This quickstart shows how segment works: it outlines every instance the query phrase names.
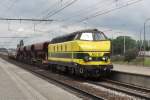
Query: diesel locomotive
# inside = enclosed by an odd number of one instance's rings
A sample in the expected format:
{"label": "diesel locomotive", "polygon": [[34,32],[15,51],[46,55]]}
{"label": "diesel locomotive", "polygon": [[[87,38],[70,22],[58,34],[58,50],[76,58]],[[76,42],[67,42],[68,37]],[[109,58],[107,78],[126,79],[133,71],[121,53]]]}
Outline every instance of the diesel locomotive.
{"label": "diesel locomotive", "polygon": [[65,35],[54,38],[50,41],[42,43],[33,44],[28,46],[22,46],[17,48],[17,52],[16,59],[29,63],[34,64],[36,63],[48,65],[52,70],[56,70],[61,71],[75,75],[80,75],[89,77],[92,76],[100,76],[106,74],[110,74],[111,71],[113,67],[110,56],[111,54],[111,42],[106,36],[104,33],[96,29],[86,29],[88,30],[83,30],[74,32],[70,34]]}

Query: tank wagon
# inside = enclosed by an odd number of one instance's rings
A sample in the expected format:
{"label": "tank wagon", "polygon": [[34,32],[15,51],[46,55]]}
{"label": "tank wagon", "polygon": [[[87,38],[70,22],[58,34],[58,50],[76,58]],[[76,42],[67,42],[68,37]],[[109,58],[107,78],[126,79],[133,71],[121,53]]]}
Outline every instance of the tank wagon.
{"label": "tank wagon", "polygon": [[52,39],[51,41],[47,42],[40,43],[34,44],[28,46],[24,46],[17,48],[17,58],[18,60],[33,64],[35,63],[44,64],[48,65],[52,70],[57,70],[61,71],[75,75],[80,75],[88,77],[93,76],[99,76],[110,73],[113,67],[110,57],[111,53],[111,41],[106,37],[104,33],[96,29],[87,29],[89,30],[84,30],[73,32],[73,33],[58,37]]}

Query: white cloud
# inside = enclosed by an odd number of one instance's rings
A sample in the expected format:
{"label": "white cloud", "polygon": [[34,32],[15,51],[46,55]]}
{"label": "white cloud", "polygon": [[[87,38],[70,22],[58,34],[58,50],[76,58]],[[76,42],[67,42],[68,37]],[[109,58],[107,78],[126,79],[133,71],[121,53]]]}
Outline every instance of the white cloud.
{"label": "white cloud", "polygon": [[[102,16],[99,16],[93,19],[85,21],[86,22],[80,23],[75,23],[84,16],[86,16],[100,10],[106,9],[117,6],[119,6],[125,3],[130,0],[120,0],[116,3],[115,4],[115,0],[108,0],[110,1],[102,0],[78,0],[76,3],[60,12],[54,16],[48,19],[55,19],[60,21],[53,22],[46,24],[44,23],[36,25],[35,32],[34,29],[34,24],[30,22],[26,22],[22,21],[21,24],[19,21],[13,22],[12,20],[8,26],[8,21],[0,21],[0,36],[28,36],[32,38],[25,39],[26,44],[35,43],[38,39],[39,43],[41,41],[50,40],[50,39],[59,35],[70,33],[77,30],[88,28],[97,28],[103,31],[111,38],[113,33],[115,38],[116,37],[116,33],[120,31],[125,34],[120,34],[118,33],[118,35],[128,35],[133,37],[134,38],[138,39],[139,37],[139,32],[143,26],[143,23],[145,19],[150,17],[150,12],[149,8],[150,0],[144,0],[136,4],[130,6],[107,14]],[[58,8],[63,7],[66,2],[71,1],[67,0],[63,0],[64,1],[60,2],[61,0],[11,0],[10,2],[0,0],[2,1],[0,5],[0,17],[19,18],[41,18],[41,17],[46,15],[46,13],[58,10]],[[0,42],[5,42],[12,41],[12,44],[15,45],[21,39],[1,39]],[[149,31],[147,28],[147,34],[149,34],[148,31]],[[104,31],[106,30],[113,30],[111,31]],[[109,5],[113,3],[113,5],[111,6]]]}

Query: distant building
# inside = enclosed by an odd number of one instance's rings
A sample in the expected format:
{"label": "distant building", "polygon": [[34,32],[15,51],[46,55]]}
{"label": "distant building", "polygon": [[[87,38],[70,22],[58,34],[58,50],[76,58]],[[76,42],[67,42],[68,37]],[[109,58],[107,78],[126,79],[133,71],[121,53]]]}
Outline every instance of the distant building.
{"label": "distant building", "polygon": [[139,54],[139,56],[143,56],[145,52],[145,56],[150,56],[150,51],[147,51],[143,52],[145,51],[140,51]]}
{"label": "distant building", "polygon": [[0,52],[7,52],[7,49],[5,48],[0,48]]}

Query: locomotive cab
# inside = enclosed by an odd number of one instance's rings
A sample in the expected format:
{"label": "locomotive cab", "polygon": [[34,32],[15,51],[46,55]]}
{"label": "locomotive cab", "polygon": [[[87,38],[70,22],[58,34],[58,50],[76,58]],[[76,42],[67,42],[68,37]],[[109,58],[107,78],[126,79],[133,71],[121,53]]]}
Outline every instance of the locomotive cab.
{"label": "locomotive cab", "polygon": [[[90,32],[92,33],[84,33],[78,34],[76,40],[79,40],[77,41],[76,41],[78,45],[80,50],[78,51],[87,52],[88,52],[88,56],[90,57],[87,57],[86,55],[85,60],[88,58],[89,58],[89,61],[95,60],[91,58],[94,57],[98,57],[103,56],[101,60],[106,61],[108,61],[110,57],[110,55],[108,55],[109,51],[110,53],[110,48],[111,44],[110,40],[108,40],[106,36],[101,32],[102,33],[98,32],[92,32],[94,33]],[[106,53],[108,54],[106,56],[105,52]]]}
{"label": "locomotive cab", "polygon": [[76,62],[81,66],[83,67],[80,69],[84,69],[89,70],[89,68],[91,72],[91,69],[96,69],[99,73],[99,69],[103,71],[106,70],[110,71],[112,68],[112,64],[110,58],[111,47],[111,43],[109,39],[105,36],[103,32],[95,31],[97,32],[93,31],[95,32],[84,32],[77,34],[74,40],[76,45],[74,45],[76,50],[72,50],[78,52],[74,54],[75,56],[73,57],[78,59],[74,60],[74,62]]}
{"label": "locomotive cab", "polygon": [[106,36],[101,32],[102,33],[98,32],[96,33],[92,32],[94,33],[82,33],[77,35],[77,38],[74,39],[78,41],[76,41],[80,47],[80,51],[88,51],[103,52],[110,52],[110,48],[111,44],[110,40],[108,40]]}

